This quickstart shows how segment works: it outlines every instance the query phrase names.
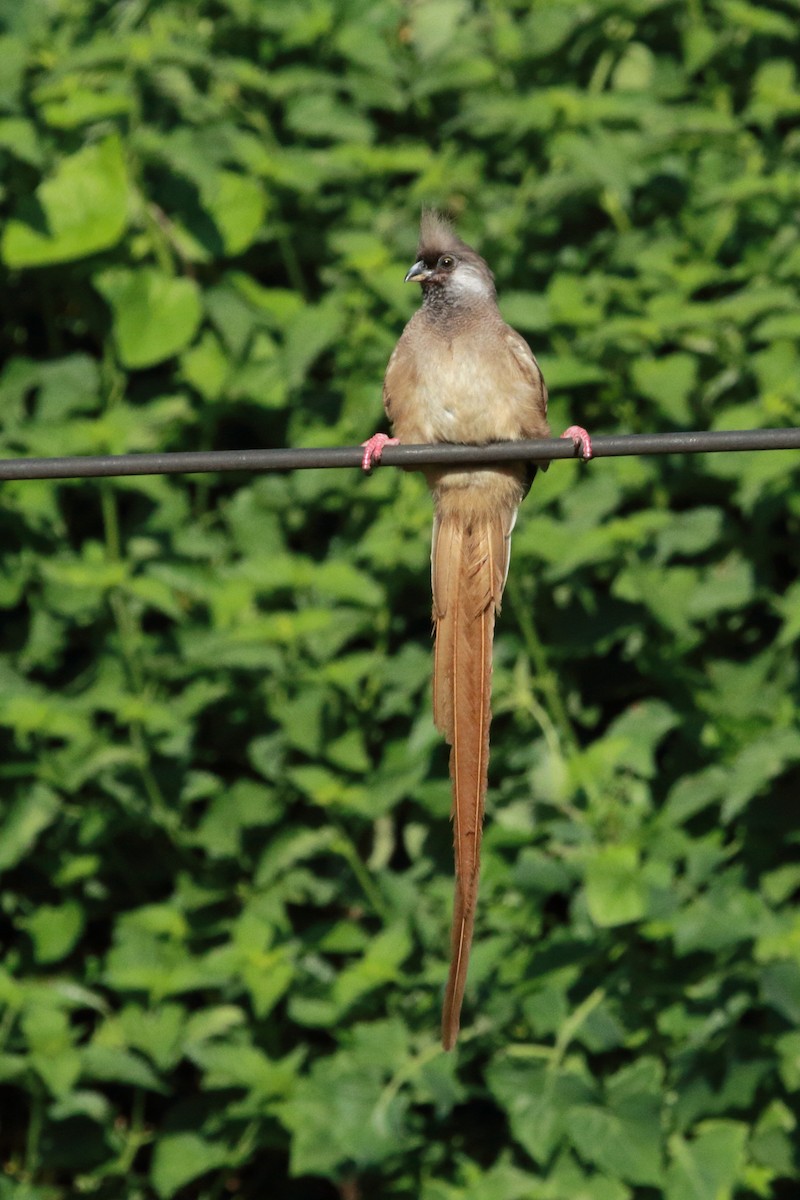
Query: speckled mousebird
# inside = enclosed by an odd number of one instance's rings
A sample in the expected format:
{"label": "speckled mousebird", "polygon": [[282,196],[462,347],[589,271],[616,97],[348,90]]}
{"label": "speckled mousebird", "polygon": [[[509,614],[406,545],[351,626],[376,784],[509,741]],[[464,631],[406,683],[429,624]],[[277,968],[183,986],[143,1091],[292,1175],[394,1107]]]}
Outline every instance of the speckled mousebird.
{"label": "speckled mousebird", "polygon": [[[493,631],[509,567],[510,539],[520,504],[530,486],[536,467],[523,461],[473,468],[432,466],[423,469],[435,500],[431,560],[435,645],[433,679],[434,721],[450,745],[456,879],[450,968],[442,1014],[442,1041],[446,1050],[454,1046],[459,1028],[477,900],[482,829],[488,769]],[[364,469],[371,469],[387,444],[478,443],[549,437],[546,387],[540,368],[525,339],[502,320],[497,304],[493,275],[484,259],[455,234],[449,222],[434,211],[422,215],[417,258],[404,279],[421,283],[423,302],[406,326],[390,358],[385,375],[383,400],[395,437],[377,434],[364,443]],[[591,442],[585,430],[573,425],[562,436],[572,439],[581,458],[591,458]]]}

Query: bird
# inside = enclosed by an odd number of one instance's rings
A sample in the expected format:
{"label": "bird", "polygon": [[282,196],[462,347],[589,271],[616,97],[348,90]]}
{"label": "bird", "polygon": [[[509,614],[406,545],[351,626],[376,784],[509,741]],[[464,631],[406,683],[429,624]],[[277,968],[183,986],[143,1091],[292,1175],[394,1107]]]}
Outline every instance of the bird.
{"label": "bird", "polygon": [[[451,961],[443,1004],[441,1034],[444,1050],[451,1050],[457,1041],[475,919],[488,766],[493,634],[509,567],[510,541],[518,510],[536,472],[536,464],[521,461],[476,467],[426,466],[424,471],[434,504],[431,557],[432,613],[434,630],[433,719],[449,745],[456,878],[451,937]],[[434,209],[422,212],[416,260],[405,275],[405,282],[419,282],[423,301],[405,327],[386,367],[382,399],[394,436],[377,433],[363,443],[362,467],[368,472],[379,462],[385,445],[433,443],[485,444],[507,440],[549,437],[546,384],[536,359],[524,338],[504,321],[498,309],[494,276],[485,260],[457,235],[450,220]],[[562,436],[572,439],[579,457],[591,458],[591,439],[581,426],[571,426]]]}

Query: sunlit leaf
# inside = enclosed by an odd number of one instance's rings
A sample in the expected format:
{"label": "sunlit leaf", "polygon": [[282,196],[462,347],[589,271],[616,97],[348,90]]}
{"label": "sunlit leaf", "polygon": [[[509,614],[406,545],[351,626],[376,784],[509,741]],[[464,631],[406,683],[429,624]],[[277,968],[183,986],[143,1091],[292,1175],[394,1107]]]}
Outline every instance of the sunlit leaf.
{"label": "sunlit leaf", "polygon": [[33,199],[20,206],[19,215],[7,223],[0,239],[0,254],[7,265],[13,268],[40,266],[83,258],[112,246],[121,238],[128,220],[129,185],[122,144],[115,135],[100,142],[89,145],[63,160],[50,177],[41,183]]}

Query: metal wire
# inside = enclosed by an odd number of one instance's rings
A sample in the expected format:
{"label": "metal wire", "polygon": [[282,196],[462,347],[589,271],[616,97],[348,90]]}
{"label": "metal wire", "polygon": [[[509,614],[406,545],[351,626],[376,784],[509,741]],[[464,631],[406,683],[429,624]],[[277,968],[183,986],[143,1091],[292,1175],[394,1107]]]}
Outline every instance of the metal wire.
{"label": "metal wire", "polygon": [[[56,479],[242,471],[251,472],[281,472],[302,469],[360,467],[363,452],[359,446],[294,449],[267,449],[14,459],[0,460],[0,480]],[[595,458],[635,455],[685,454],[755,450],[800,449],[800,428],[683,432],[652,434],[598,435],[591,438]],[[431,465],[470,465],[533,460],[540,462],[574,458],[578,455],[572,442],[564,439],[538,439],[498,443],[484,446],[441,444],[386,447],[381,465],[414,468]]]}

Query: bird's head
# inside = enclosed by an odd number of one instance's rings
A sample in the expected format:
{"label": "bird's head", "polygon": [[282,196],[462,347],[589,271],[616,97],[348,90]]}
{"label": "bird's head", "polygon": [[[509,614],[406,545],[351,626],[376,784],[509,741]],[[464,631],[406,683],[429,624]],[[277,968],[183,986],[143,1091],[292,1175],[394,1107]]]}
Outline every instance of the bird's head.
{"label": "bird's head", "polygon": [[494,278],[485,261],[455,234],[449,222],[435,211],[425,211],[422,216],[417,258],[405,276],[405,282],[420,282],[425,299],[453,303],[493,300],[495,296]]}

